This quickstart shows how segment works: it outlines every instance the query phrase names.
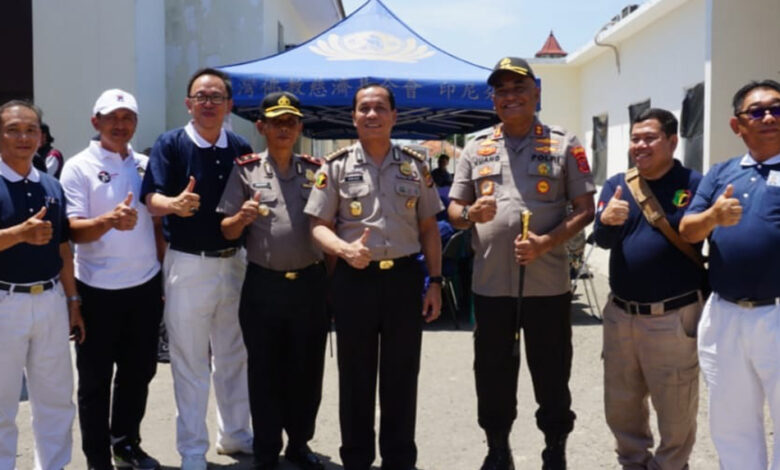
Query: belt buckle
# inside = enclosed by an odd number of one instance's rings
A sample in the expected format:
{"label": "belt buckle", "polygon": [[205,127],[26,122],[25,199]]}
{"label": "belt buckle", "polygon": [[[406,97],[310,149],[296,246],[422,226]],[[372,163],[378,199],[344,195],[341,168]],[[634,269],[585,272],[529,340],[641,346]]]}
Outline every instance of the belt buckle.
{"label": "belt buckle", "polygon": [[665,313],[665,307],[663,302],[655,302],[650,304],[650,314],[653,315],[661,315]]}
{"label": "belt buckle", "polygon": [[286,271],[284,275],[285,279],[290,280],[295,280],[299,277],[299,273],[294,271]]}
{"label": "belt buckle", "polygon": [[740,299],[736,301],[737,305],[742,308],[752,309],[755,306],[753,301],[748,300],[744,299]]}
{"label": "belt buckle", "polygon": [[221,258],[226,258],[230,257],[235,253],[233,248],[229,248],[229,249],[222,250],[219,254]]}
{"label": "belt buckle", "polygon": [[37,284],[30,286],[30,294],[40,294],[44,292],[44,284]]}
{"label": "belt buckle", "polygon": [[394,267],[394,262],[391,258],[387,260],[380,260],[379,262],[379,266],[380,270],[388,270]]}

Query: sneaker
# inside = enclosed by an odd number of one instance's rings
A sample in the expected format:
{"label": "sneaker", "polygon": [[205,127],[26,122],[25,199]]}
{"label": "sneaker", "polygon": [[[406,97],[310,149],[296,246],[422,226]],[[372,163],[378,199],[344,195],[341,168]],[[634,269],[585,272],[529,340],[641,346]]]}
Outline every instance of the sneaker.
{"label": "sneaker", "polygon": [[234,445],[226,445],[219,443],[216,444],[216,450],[217,454],[222,455],[237,455],[235,454],[254,455],[252,441],[251,441],[236,444]]}
{"label": "sneaker", "polygon": [[196,455],[198,456],[187,456],[183,457],[181,466],[181,470],[207,470],[207,464],[206,460],[204,456]]}
{"label": "sneaker", "polygon": [[155,459],[148,455],[140,446],[138,442],[133,442],[123,441],[113,446],[113,462],[116,468],[131,468],[134,470],[156,470],[160,468],[160,463]]}

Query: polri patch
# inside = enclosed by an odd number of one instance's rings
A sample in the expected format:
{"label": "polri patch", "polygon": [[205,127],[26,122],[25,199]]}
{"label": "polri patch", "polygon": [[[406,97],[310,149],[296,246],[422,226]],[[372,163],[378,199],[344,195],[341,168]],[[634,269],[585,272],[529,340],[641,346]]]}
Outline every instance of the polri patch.
{"label": "polri patch", "polygon": [[548,193],[550,189],[550,185],[548,181],[544,179],[541,179],[536,185],[536,189],[539,194],[544,194]]}

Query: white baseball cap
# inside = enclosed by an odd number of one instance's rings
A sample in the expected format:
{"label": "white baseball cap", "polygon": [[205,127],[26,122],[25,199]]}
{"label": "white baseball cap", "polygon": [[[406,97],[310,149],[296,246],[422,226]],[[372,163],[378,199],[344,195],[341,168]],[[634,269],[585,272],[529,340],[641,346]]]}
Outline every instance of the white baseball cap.
{"label": "white baseball cap", "polygon": [[138,115],[138,108],[136,100],[133,95],[120,89],[110,89],[103,92],[97,100],[93,108],[93,116],[97,116],[99,114],[106,115],[118,109],[124,108],[132,111]]}

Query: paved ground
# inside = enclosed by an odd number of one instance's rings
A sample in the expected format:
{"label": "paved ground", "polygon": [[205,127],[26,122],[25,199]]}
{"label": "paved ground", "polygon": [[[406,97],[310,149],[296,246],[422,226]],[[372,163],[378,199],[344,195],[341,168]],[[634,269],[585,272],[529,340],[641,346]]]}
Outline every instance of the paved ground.
{"label": "paved ground", "polygon": [[[473,356],[470,330],[468,326],[456,331],[449,319],[443,318],[424,333],[420,380],[417,437],[419,452],[418,466],[420,470],[474,470],[480,467],[485,452],[484,437],[476,422],[476,402],[472,369]],[[575,429],[569,440],[569,460],[571,469],[617,469],[613,439],[604,421],[601,351],[601,323],[587,313],[583,288],[579,287],[573,310],[574,334],[574,360],[571,383],[574,409],[578,416]],[[170,367],[162,363],[152,384],[147,414],[142,431],[145,450],[160,459],[166,469],[177,469],[180,462],[175,446],[175,412]],[[511,438],[517,470],[541,468],[540,450],[543,444],[542,434],[535,428],[533,417],[535,406],[527,368],[522,365],[518,395],[519,413]],[[319,415],[317,433],[310,446],[327,460],[329,470],[342,469],[338,452],[339,438],[337,407],[337,387],[336,360],[330,354],[327,358],[323,402]],[[717,459],[707,431],[706,392],[702,384],[698,439],[690,463],[692,469],[717,469]],[[32,469],[32,439],[29,421],[29,403],[21,404],[18,420],[20,428],[18,468]],[[608,289],[605,276],[605,254],[598,251],[591,260],[596,270],[595,285],[599,302],[603,305]],[[207,457],[213,469],[250,469],[251,458],[235,459],[217,455],[212,448]],[[70,469],[84,469],[86,465],[80,450],[81,443],[78,425],[74,422],[74,456]],[[212,439],[216,432],[213,396],[208,413]],[[295,468],[283,460],[279,470],[289,470]]]}

